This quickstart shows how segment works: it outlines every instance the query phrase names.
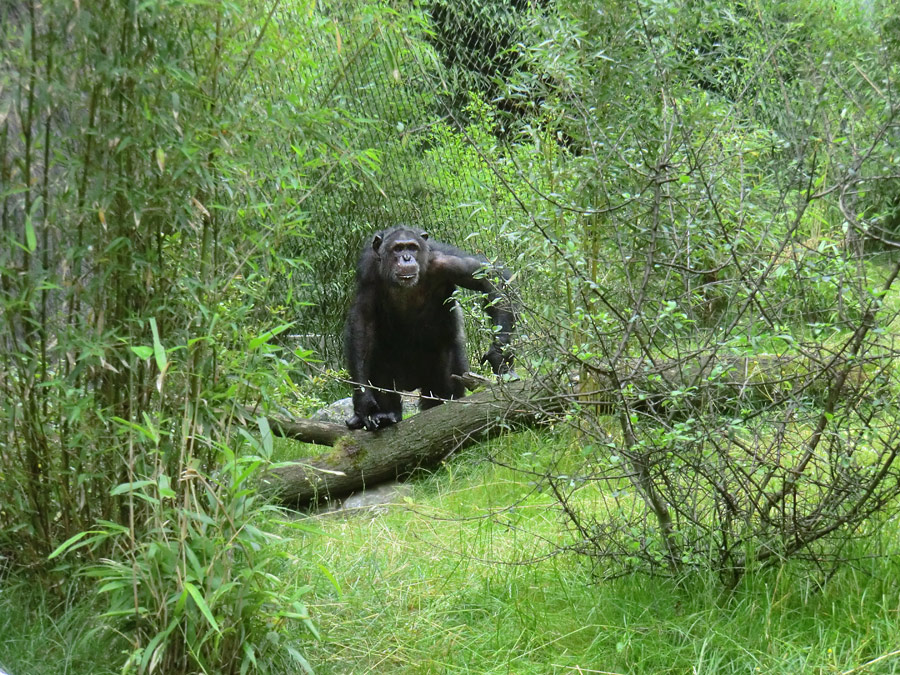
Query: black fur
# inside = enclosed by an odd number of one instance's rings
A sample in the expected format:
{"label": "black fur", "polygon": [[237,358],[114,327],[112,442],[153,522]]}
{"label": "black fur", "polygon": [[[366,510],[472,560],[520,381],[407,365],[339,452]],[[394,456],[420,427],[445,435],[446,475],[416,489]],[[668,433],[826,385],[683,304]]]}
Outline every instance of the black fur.
{"label": "black fur", "polygon": [[357,269],[357,289],[345,327],[345,350],[351,379],[354,383],[354,415],[347,423],[348,428],[374,430],[401,421],[401,398],[397,390],[420,389],[423,397],[419,406],[424,409],[438,405],[442,399],[460,398],[465,394],[463,385],[451,377],[468,371],[462,311],[451,295],[458,286],[487,294],[486,311],[495,325],[500,327],[489,350],[482,359],[498,374],[510,371],[513,356],[509,344],[515,321],[515,314],[497,286],[510,278],[507,272],[495,268],[485,259],[440,242],[429,241],[427,233],[406,227],[397,227],[376,234],[362,252]]}

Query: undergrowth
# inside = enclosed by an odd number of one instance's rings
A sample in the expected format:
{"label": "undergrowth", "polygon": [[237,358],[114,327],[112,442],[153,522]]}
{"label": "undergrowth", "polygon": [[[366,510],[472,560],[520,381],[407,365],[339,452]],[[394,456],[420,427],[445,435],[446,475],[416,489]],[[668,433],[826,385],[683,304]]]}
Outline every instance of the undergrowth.
{"label": "undergrowth", "polygon": [[43,586],[20,579],[0,578],[0,672],[6,672],[10,675],[35,675],[74,674],[109,675],[120,672],[118,665],[119,656],[124,660],[128,645],[125,639],[108,630],[108,624],[97,616],[103,611],[99,602],[85,593],[84,582],[72,583],[63,597],[47,591]]}
{"label": "undergrowth", "polygon": [[[900,673],[896,637],[900,632],[900,599],[894,581],[900,571],[900,524],[893,520],[860,535],[847,555],[856,561],[833,572],[799,560],[747,576],[733,591],[724,591],[716,575],[697,573],[675,581],[635,574],[603,582],[583,558],[565,553],[567,542],[551,497],[539,491],[520,468],[548,461],[565,444],[576,442],[569,434],[516,434],[467,450],[430,475],[412,480],[410,492],[378,510],[298,516],[305,524],[321,531],[321,536],[297,538],[289,546],[295,564],[279,574],[286,591],[312,582],[310,612],[323,637],[306,654],[319,675],[346,673]],[[8,577],[0,589],[0,665],[12,674],[115,673],[116,652],[124,659],[128,646],[100,623],[92,599],[71,590],[68,600]],[[287,456],[286,443],[276,450]]]}
{"label": "undergrowth", "polygon": [[339,584],[338,590],[326,576],[297,571],[302,578],[318,578],[316,606],[310,608],[324,637],[308,654],[320,673],[813,673],[900,673],[896,637],[900,632],[900,597],[892,580],[897,578],[900,525],[892,521],[860,538],[850,556],[857,561],[834,572],[797,561],[745,577],[736,589],[726,593],[715,574],[696,574],[677,581],[635,575],[599,582],[597,575],[582,559],[559,552],[567,545],[550,498],[505,464],[549,458],[553,444],[572,442],[564,434],[549,443],[546,436],[518,434],[472,449],[424,480],[415,481],[411,493],[383,511],[320,515],[313,517],[325,535],[298,542],[298,558],[313,569],[324,565]]}

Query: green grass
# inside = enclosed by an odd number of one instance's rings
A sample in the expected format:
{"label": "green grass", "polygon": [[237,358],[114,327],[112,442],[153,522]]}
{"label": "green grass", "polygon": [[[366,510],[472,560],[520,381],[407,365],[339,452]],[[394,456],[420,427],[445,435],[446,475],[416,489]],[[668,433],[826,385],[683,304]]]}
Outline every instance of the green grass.
{"label": "green grass", "polygon": [[[520,475],[480,460],[487,451],[508,460],[529,450],[538,454],[547,437],[519,435],[470,450],[427,479],[415,481],[412,494],[386,512],[319,516],[314,519],[324,534],[297,542],[295,551],[303,564],[292,583],[314,583],[319,600],[312,609],[324,639],[306,652],[320,673],[783,673],[900,673],[900,648],[900,592],[897,563],[888,558],[868,559],[843,569],[828,579],[798,563],[749,576],[734,591],[726,593],[717,579],[695,576],[676,582],[636,575],[599,583],[584,560],[565,554],[534,561],[565,543],[560,520],[545,496],[533,493]],[[890,552],[900,552],[900,529],[895,522],[878,534]],[[518,504],[513,513],[488,518],[489,509]],[[327,568],[341,586],[339,593],[317,566]]]}
{"label": "green grass", "polygon": [[49,675],[53,674],[86,675],[102,675],[118,673],[117,663],[125,645],[112,633],[105,630],[107,626],[98,616],[102,611],[84,591],[84,583],[71,583],[68,596],[62,598],[38,585],[21,580],[0,577],[0,670],[4,669],[11,675]]}
{"label": "green grass", "polygon": [[[311,611],[323,637],[320,642],[307,641],[303,651],[319,675],[378,673],[710,673],[900,673],[900,564],[895,557],[866,558],[875,552],[900,553],[900,524],[892,522],[856,547],[860,560],[829,577],[799,562],[747,576],[733,592],[726,592],[716,578],[696,575],[677,582],[636,575],[600,582],[585,560],[567,554],[553,555],[568,540],[549,496],[536,492],[523,475],[484,460],[489,453],[507,463],[540,462],[567,440],[547,434],[518,434],[467,450],[431,475],[413,481],[410,495],[381,511],[320,515],[305,519],[322,533],[298,536],[294,530],[284,529],[293,559],[279,574],[285,586],[312,584]],[[65,600],[8,578],[0,586],[0,663],[14,675],[114,673],[122,650],[113,633],[101,632],[100,607],[74,592]],[[513,504],[512,511],[495,513]]]}

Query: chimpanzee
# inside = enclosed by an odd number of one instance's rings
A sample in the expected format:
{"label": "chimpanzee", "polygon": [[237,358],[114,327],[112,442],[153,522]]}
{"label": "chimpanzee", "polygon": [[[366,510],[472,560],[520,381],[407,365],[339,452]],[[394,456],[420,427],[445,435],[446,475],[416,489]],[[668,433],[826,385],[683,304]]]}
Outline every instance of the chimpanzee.
{"label": "chimpanzee", "polygon": [[351,379],[354,384],[353,402],[354,416],[346,422],[350,429],[365,428],[371,431],[399,422],[401,418],[401,396],[396,390],[421,389],[420,409],[426,409],[440,404],[442,399],[459,398],[464,395],[464,384],[451,377],[468,371],[462,311],[452,295],[457,286],[486,293],[485,310],[496,327],[492,345],[481,361],[490,363],[495,374],[509,373],[514,359],[509,344],[516,315],[498,287],[510,279],[509,273],[491,265],[484,257],[473,255],[447,244],[429,240],[427,232],[402,226],[376,233],[362,252],[357,269],[357,289],[345,327],[345,350]]}

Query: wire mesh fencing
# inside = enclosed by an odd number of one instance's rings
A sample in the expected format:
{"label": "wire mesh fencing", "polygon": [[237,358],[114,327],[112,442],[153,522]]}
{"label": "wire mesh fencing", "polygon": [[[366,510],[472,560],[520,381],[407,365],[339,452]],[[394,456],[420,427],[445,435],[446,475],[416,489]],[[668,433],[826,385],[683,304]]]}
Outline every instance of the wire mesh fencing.
{"label": "wire mesh fencing", "polygon": [[328,365],[340,363],[342,325],[360,246],[374,231],[402,223],[423,228],[434,237],[488,257],[512,260],[516,246],[504,232],[527,215],[504,179],[490,150],[505,143],[507,113],[514,108],[504,97],[505,82],[516,67],[524,27],[534,3],[522,1],[441,0],[419,3],[348,0],[305,6],[282,3],[274,14],[273,29],[303,33],[307,49],[285,62],[280,81],[256,81],[255,86],[277,104],[294,105],[300,122],[296,130],[286,130],[283,148],[271,155],[270,173],[277,174],[291,147],[311,146],[295,134],[311,132],[324,151],[339,151],[342,162],[326,164],[307,154],[293,156],[295,167],[315,188],[304,204],[308,236],[284,243],[285,255],[304,261],[303,272],[283,282],[302,289],[303,304],[296,311],[294,338],[317,352]]}

